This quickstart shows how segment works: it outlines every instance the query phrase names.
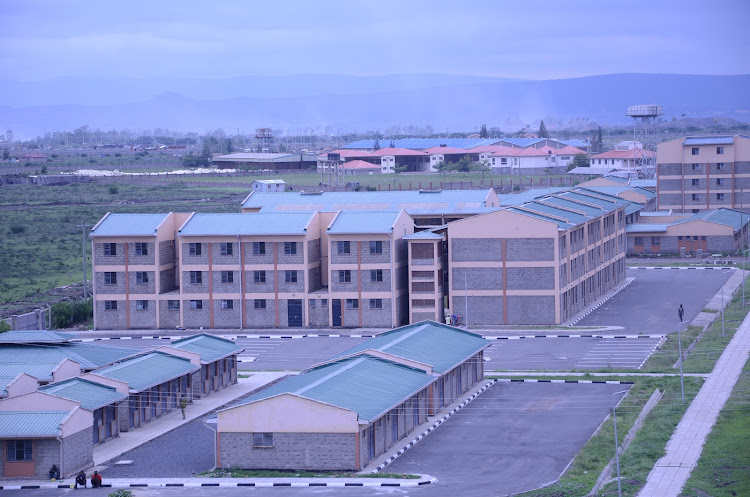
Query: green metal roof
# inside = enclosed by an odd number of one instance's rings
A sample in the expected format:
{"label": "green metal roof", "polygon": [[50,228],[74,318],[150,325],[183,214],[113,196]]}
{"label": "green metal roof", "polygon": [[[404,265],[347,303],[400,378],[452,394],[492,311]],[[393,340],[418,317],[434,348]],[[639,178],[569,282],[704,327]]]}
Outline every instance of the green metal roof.
{"label": "green metal roof", "polygon": [[61,432],[60,426],[67,415],[69,415],[69,411],[0,411],[0,438],[22,438],[55,437],[60,436]]}
{"label": "green metal roof", "polygon": [[199,354],[202,362],[209,363],[233,355],[238,354],[245,349],[237,345],[233,341],[207,334],[200,334],[195,336],[172,341],[171,346],[175,348]]}
{"label": "green metal roof", "polygon": [[197,213],[191,217],[179,231],[182,236],[223,236],[250,235],[304,235],[314,215],[308,212],[294,213],[280,212],[260,213]]}
{"label": "green metal roof", "polygon": [[747,225],[750,220],[750,215],[737,210],[724,208],[710,210],[702,211],[693,215],[689,218],[677,221],[672,224],[679,224],[694,221],[701,220],[715,223],[730,226],[737,232],[743,225]]}
{"label": "green metal roof", "polygon": [[268,398],[284,393],[291,393],[307,398],[356,412],[361,420],[373,420],[404,401],[436,380],[435,376],[429,375],[422,370],[408,367],[401,364],[367,355],[363,355],[320,366],[291,377],[256,394],[237,404],[233,407]]}
{"label": "green metal roof", "polygon": [[79,378],[74,378],[42,387],[38,390],[50,394],[79,402],[84,409],[91,411],[126,399],[127,395],[118,392],[115,388]]}
{"label": "green metal roof", "polygon": [[0,345],[0,364],[7,364],[14,363],[32,366],[40,364],[51,364],[56,365],[66,358],[80,363],[83,369],[93,369],[123,359],[139,352],[130,348],[125,348],[77,343],[64,343],[51,345],[29,344],[6,344]]}
{"label": "green metal roof", "polygon": [[609,194],[607,195],[617,196],[622,193],[627,191],[631,191],[644,196],[648,199],[656,197],[656,193],[647,189],[635,186],[621,185],[623,186],[591,186],[583,187],[584,189],[600,193]]}
{"label": "green metal roof", "polygon": [[422,363],[431,365],[434,371],[441,374],[446,373],[461,362],[489,346],[488,342],[479,335],[454,327],[431,321],[424,321],[385,332],[373,338],[366,340],[334,357],[342,357],[369,349],[373,349]]}
{"label": "green metal roof", "polygon": [[576,225],[571,223],[561,220],[553,218],[548,215],[539,214],[539,213],[525,211],[515,207],[508,207],[507,210],[514,213],[524,215],[545,221],[557,224],[558,228],[563,230],[568,229]]}
{"label": "green metal roof", "polygon": [[328,234],[358,234],[381,233],[391,233],[400,212],[366,211],[345,211],[338,214],[327,229]]}
{"label": "green metal roof", "polygon": [[191,364],[189,360],[171,355],[158,352],[150,352],[95,371],[95,374],[114,379],[127,382],[131,390],[141,391],[182,376],[198,371],[201,367]]}
{"label": "green metal roof", "polygon": [[2,362],[0,365],[0,377],[8,380],[9,381],[14,379],[20,374],[24,373],[29,375],[42,381],[48,381],[52,379],[52,373],[59,363],[60,362],[38,363],[31,364],[29,363],[22,363]]}
{"label": "green metal roof", "polygon": [[4,333],[0,333],[0,344],[14,344],[35,343],[40,344],[59,343],[63,343],[75,338],[75,334],[64,333],[60,333],[44,330],[31,330],[29,331],[9,331]]}
{"label": "green metal roof", "polygon": [[91,230],[90,237],[117,236],[155,236],[157,227],[162,224],[169,214],[143,214],[109,213]]}
{"label": "green metal roof", "polygon": [[130,348],[78,343],[69,343],[56,348],[65,354],[73,360],[80,362],[87,369],[101,367],[134,355],[140,351]]}
{"label": "green metal roof", "polygon": [[669,224],[655,223],[634,223],[636,224],[631,224],[626,227],[626,233],[664,233],[670,225]]}

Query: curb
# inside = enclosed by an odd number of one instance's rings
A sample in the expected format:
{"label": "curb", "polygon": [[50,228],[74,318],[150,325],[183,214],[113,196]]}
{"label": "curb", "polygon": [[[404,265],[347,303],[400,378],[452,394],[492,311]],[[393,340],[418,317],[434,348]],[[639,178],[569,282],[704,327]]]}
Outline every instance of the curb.
{"label": "curb", "polygon": [[726,265],[723,267],[718,267],[714,266],[708,267],[686,267],[682,266],[676,267],[662,267],[642,266],[628,267],[628,269],[636,269],[640,270],[643,269],[647,270],[662,269],[677,270],[675,269],[684,270],[726,270],[737,269],[737,267],[733,265]]}
{"label": "curb", "polygon": [[663,338],[665,334],[645,335],[595,335],[581,334],[559,335],[552,334],[554,335],[533,335],[511,336],[482,336],[486,340],[510,340],[536,338],[586,338],[609,339],[615,338],[622,339],[647,338]]}
{"label": "curb", "polygon": [[437,428],[451,417],[458,411],[468,404],[494,384],[498,380],[492,380],[458,405],[415,438],[408,443],[393,455],[370,472],[373,473],[378,473],[391,463]]}
{"label": "curb", "polygon": [[[377,335],[353,334],[349,335],[333,334],[315,334],[293,335],[265,335],[254,334],[250,335],[215,335],[229,340],[246,339],[293,339],[321,337],[340,338],[372,338]],[[89,342],[119,340],[137,340],[144,339],[176,340],[188,337],[186,336],[117,336],[115,337],[107,337],[87,338],[73,339],[69,341],[78,343]]]}
{"label": "curb", "polygon": [[631,284],[636,278],[629,278],[625,283],[598,302],[591,308],[586,311],[582,314],[569,323],[567,326],[573,326],[575,325],[599,307],[616,295],[621,291]]}
{"label": "curb", "polygon": [[548,380],[526,379],[507,378],[505,379],[496,379],[495,381],[502,383],[515,383],[519,382],[532,383],[558,383],[581,384],[605,384],[628,385],[633,385],[635,382],[623,381],[615,381],[605,380],[601,381],[593,380]]}

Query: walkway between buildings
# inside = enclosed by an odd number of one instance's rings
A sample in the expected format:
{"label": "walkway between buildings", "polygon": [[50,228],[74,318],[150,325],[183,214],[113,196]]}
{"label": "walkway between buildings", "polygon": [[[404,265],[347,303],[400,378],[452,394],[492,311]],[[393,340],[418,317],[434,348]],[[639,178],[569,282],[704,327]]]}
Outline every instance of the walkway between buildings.
{"label": "walkway between buildings", "polygon": [[742,323],[719,359],[714,369],[702,387],[678,425],[666,448],[666,455],[658,460],[648,477],[646,484],[638,495],[641,497],[674,497],[678,496],[701,455],[703,445],[727,399],[730,395],[748,358],[750,351],[750,314]]}
{"label": "walkway between buildings", "polygon": [[93,453],[94,465],[99,466],[131,450],[179,427],[195,419],[205,415],[280,378],[289,374],[285,372],[260,372],[252,374],[249,378],[238,378],[238,383],[199,399],[195,399],[186,409],[186,419],[182,419],[180,409],[165,414],[156,419],[128,432],[121,432],[119,437],[102,444],[94,446]]}

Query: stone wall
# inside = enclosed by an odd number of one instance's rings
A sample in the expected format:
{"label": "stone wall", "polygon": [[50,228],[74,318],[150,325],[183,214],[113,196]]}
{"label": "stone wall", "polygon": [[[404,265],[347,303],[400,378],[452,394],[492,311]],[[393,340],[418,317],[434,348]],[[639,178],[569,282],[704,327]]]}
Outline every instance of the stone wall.
{"label": "stone wall", "polygon": [[321,244],[320,239],[314,239],[307,242],[307,263],[313,263],[319,261],[321,258]]}
{"label": "stone wall", "polygon": [[451,257],[453,262],[474,261],[502,261],[502,245],[500,239],[488,238],[453,238],[451,242]]}
{"label": "stone wall", "polygon": [[[292,241],[291,244],[296,247],[296,254],[285,254],[285,242],[277,242],[276,245],[277,255],[278,259],[277,260],[279,265],[286,264],[300,264],[304,263],[304,255],[303,251],[304,243],[300,242]],[[268,244],[267,246],[267,252],[268,250]]]}
{"label": "stone wall", "polygon": [[146,275],[147,283],[137,283],[137,271],[129,271],[129,289],[131,294],[155,294],[156,290],[155,279],[155,271],[145,271]]}
{"label": "stone wall", "polygon": [[239,252],[237,243],[230,243],[232,249],[232,255],[222,255],[221,250],[222,242],[213,242],[211,247],[212,253],[212,263],[216,265],[220,264],[227,265],[239,265]]}
{"label": "stone wall", "polygon": [[451,276],[452,288],[455,292],[467,288],[470,290],[500,290],[503,288],[502,275],[502,268],[473,268],[453,267]]}
{"label": "stone wall", "polygon": [[[351,281],[349,282],[340,282],[340,271],[345,271],[342,269],[331,270],[329,285],[331,292],[354,292],[358,291],[359,271],[356,269],[350,269]],[[367,275],[369,280],[369,270]]]}
{"label": "stone wall", "polygon": [[104,330],[109,329],[124,329],[126,326],[126,304],[125,300],[117,300],[118,310],[105,310],[105,301],[96,301],[97,317],[96,324],[96,328]]}
{"label": "stone wall", "polygon": [[97,294],[125,294],[125,272],[115,272],[116,276],[116,284],[105,284],[105,272],[97,271],[95,274],[95,287],[97,290]]}
{"label": "stone wall", "polygon": [[240,328],[241,323],[240,322],[241,315],[240,304],[240,300],[231,300],[233,304],[233,309],[222,309],[221,303],[222,305],[221,299],[216,299],[213,301],[214,317],[214,327],[219,328]]}
{"label": "stone wall", "polygon": [[190,299],[182,300],[183,325],[187,328],[209,327],[210,321],[209,300],[203,300],[203,309],[200,310],[190,309]]}
{"label": "stone wall", "polygon": [[189,247],[189,243],[182,243],[181,252],[181,257],[182,265],[208,264],[208,248],[206,243],[201,243],[201,255],[190,255]]}
{"label": "stone wall", "polygon": [[216,294],[225,293],[240,293],[241,290],[240,285],[240,275],[239,271],[231,271],[233,280],[233,283],[222,283],[222,271],[212,271],[213,292]]}
{"label": "stone wall", "polygon": [[[159,301],[158,304],[160,308],[159,311],[159,328],[172,329],[176,328],[180,323],[180,310],[168,310],[168,301]],[[182,302],[179,303],[182,305]]]}
{"label": "stone wall", "polygon": [[246,292],[251,293],[274,293],[275,289],[274,280],[275,274],[273,270],[265,270],[265,282],[260,283],[256,283],[254,275],[255,271],[251,270],[245,272],[245,279],[244,281]]}
{"label": "stone wall", "polygon": [[370,298],[363,298],[360,304],[362,307],[362,312],[363,326],[368,327],[390,327],[392,324],[392,303],[391,299],[382,299],[382,308],[380,309],[370,308]]}
{"label": "stone wall", "polygon": [[555,289],[555,267],[506,267],[507,285],[507,289],[512,290],[540,290]]}
{"label": "stone wall", "polygon": [[248,328],[257,327],[270,327],[275,326],[275,301],[271,299],[266,300],[266,309],[256,309],[254,306],[254,299],[248,299],[246,305],[246,324]]}
{"label": "stone wall", "polygon": [[316,266],[308,269],[308,291],[312,292],[321,288],[322,287],[321,276],[321,270],[320,266]]}
{"label": "stone wall", "polygon": [[554,238],[511,238],[506,240],[506,261],[550,261],[554,260]]}
{"label": "stone wall", "polygon": [[384,263],[386,264],[390,262],[390,254],[391,250],[390,245],[390,241],[382,241],[382,253],[370,253],[370,241],[365,241],[361,243],[361,260],[362,264],[375,263]]}
{"label": "stone wall", "polygon": [[362,271],[362,292],[390,292],[391,288],[391,274],[389,269],[382,268],[382,281],[372,281],[372,270],[368,269]]}
{"label": "stone wall", "polygon": [[551,324],[555,322],[555,300],[554,296],[508,296],[507,310],[508,310],[508,324]]}
{"label": "stone wall", "polygon": [[129,300],[130,314],[130,329],[139,329],[156,328],[156,306],[157,302],[154,300],[145,300],[148,304],[148,309],[144,310],[138,310],[136,300]]}
{"label": "stone wall", "polygon": [[116,255],[104,255],[104,243],[94,243],[94,259],[95,265],[125,265],[125,260],[124,243],[116,243],[115,245]]}
{"label": "stone wall", "polygon": [[[85,429],[64,438],[63,437],[62,447],[63,457],[62,466],[58,465],[61,470],[62,476],[70,476],[82,469],[93,466],[93,435],[91,429]],[[55,440],[50,440],[50,450],[53,454],[50,455],[50,462],[46,463],[41,463],[43,465],[38,469],[46,476],[48,476],[48,471],[54,461],[59,459],[59,443]],[[37,461],[37,467],[40,463],[41,462]]]}
{"label": "stone wall", "polygon": [[[470,325],[494,325],[503,323],[503,298],[500,296],[470,296],[468,298],[468,321]],[[462,316],[464,324],[466,321],[467,313],[466,310],[466,300],[465,296],[453,296],[451,310],[452,314]]]}
{"label": "stone wall", "polygon": [[[329,317],[329,305],[323,306],[321,300],[321,299],[310,298],[308,304],[309,325],[311,327],[326,327],[330,326]],[[316,303],[313,306],[309,305],[312,301]]]}
{"label": "stone wall", "polygon": [[296,273],[297,280],[296,282],[286,281],[286,270],[278,270],[278,277],[279,278],[278,289],[279,293],[305,293],[305,270],[289,270]]}
{"label": "stone wall", "polygon": [[128,243],[128,261],[129,265],[155,265],[155,242],[146,242],[147,250],[147,255],[136,255],[136,243]]}
{"label": "stone wall", "polygon": [[177,286],[175,280],[175,272],[174,268],[169,268],[161,271],[159,276],[160,280],[160,292],[165,293],[175,289]]}
{"label": "stone wall", "polygon": [[159,265],[171,264],[176,261],[175,242],[174,240],[167,240],[159,242]]}
{"label": "stone wall", "polygon": [[182,271],[182,276],[181,291],[183,294],[196,293],[208,293],[209,283],[208,278],[210,274],[206,271],[200,271],[201,277],[201,283],[191,283],[191,279],[190,275],[191,271]]}

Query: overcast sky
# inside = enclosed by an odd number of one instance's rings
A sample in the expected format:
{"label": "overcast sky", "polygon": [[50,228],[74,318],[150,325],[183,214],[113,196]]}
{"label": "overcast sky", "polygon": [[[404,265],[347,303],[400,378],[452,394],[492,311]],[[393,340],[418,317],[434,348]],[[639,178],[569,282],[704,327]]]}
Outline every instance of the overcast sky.
{"label": "overcast sky", "polygon": [[271,75],[319,73],[365,75],[404,73],[446,73],[534,79],[545,79],[628,72],[700,74],[750,74],[750,37],[747,23],[750,18],[749,0],[622,0],[451,1],[433,0],[332,1],[326,0],[272,1],[240,0],[201,1],[1,0],[0,61],[5,79],[38,80],[62,76],[204,77],[219,78],[259,74]]}

